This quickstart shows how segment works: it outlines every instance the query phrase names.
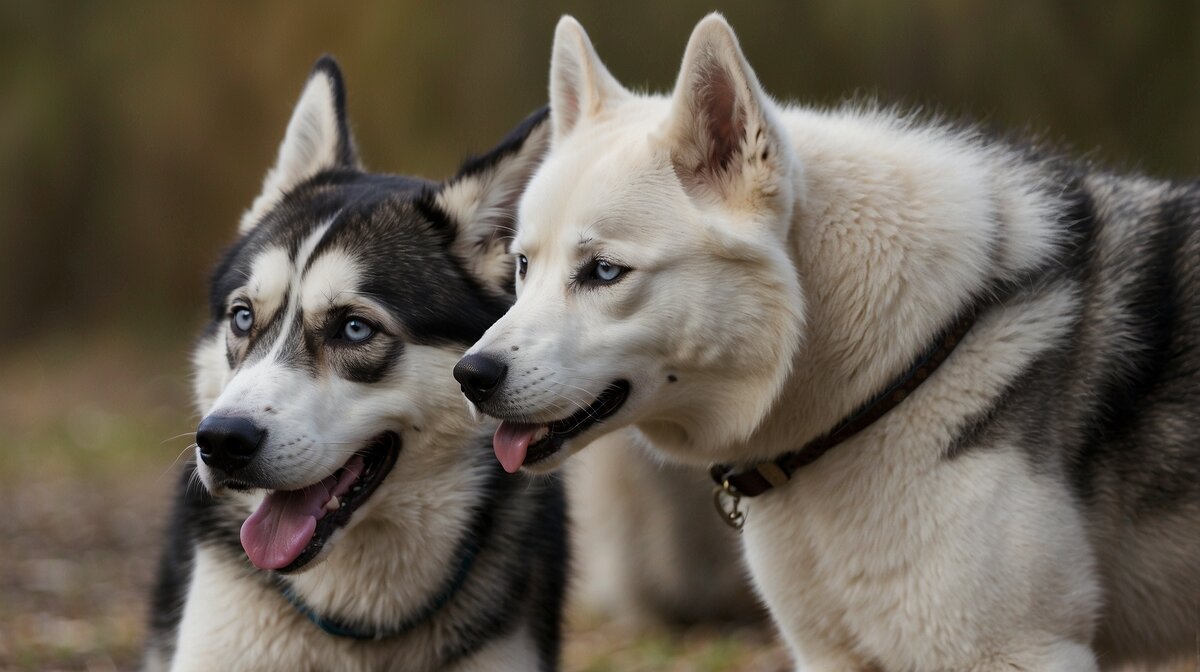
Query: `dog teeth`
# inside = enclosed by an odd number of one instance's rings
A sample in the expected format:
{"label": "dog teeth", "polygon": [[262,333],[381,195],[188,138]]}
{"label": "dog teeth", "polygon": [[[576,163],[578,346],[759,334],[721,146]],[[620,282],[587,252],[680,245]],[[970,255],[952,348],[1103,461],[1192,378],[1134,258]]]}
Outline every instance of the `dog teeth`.
{"label": "dog teeth", "polygon": [[550,432],[549,426],[544,424],[534,435],[530,442],[531,444],[539,441],[546,437]]}
{"label": "dog teeth", "polygon": [[341,504],[337,496],[333,496],[326,503],[324,507],[326,511],[330,511],[331,512],[340,509]]}

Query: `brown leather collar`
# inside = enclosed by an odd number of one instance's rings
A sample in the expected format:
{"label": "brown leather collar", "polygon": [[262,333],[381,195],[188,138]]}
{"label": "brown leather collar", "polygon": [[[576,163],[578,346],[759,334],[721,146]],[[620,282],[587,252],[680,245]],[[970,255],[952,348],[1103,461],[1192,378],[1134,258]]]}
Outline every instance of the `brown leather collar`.
{"label": "brown leather collar", "polygon": [[809,442],[797,450],[786,453],[772,460],[756,464],[742,471],[731,465],[717,464],[710,469],[710,475],[718,486],[714,493],[715,505],[725,521],[739,530],[744,520],[744,513],[738,510],[738,501],[743,497],[756,497],[775,487],[783,486],[797,470],[814,462],[830,450],[866,428],[902,402],[943,363],[974,324],[978,306],[972,306],[962,317],[943,330],[929,348],[919,356],[903,375],[894,381],[883,391],[842,421],[831,431]]}

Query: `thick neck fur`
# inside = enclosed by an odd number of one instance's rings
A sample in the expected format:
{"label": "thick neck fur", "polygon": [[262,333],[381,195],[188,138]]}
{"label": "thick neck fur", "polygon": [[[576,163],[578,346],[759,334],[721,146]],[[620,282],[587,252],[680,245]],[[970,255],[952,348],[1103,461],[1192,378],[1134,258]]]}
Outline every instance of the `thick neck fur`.
{"label": "thick neck fur", "polygon": [[1023,164],[1010,148],[987,144],[971,133],[948,134],[868,111],[850,116],[789,109],[778,114],[799,163],[796,206],[786,242],[805,296],[804,339],[794,357],[791,375],[757,430],[745,441],[728,450],[733,462],[767,458],[791,451],[826,432],[902,374],[938,333],[999,281],[1016,279],[1043,263],[1056,246],[1055,219],[1062,205],[1039,186],[1039,168]]}

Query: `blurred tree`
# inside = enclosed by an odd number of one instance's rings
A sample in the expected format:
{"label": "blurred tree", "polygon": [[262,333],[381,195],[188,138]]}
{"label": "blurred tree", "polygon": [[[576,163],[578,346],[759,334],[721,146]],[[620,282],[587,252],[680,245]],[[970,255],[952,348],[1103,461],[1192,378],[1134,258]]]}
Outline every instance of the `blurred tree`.
{"label": "blurred tree", "polygon": [[[327,4],[174,2],[0,2],[0,338],[12,341],[62,330],[77,338],[84,323],[124,333],[131,339],[187,340],[201,320],[205,277],[221,246],[231,240],[239,212],[255,195],[311,61],[325,51],[338,56],[347,72],[352,120],[366,160],[372,168],[444,176],[464,154],[485,148],[544,99],[551,35],[559,13],[572,12],[585,24],[614,74],[631,86],[662,90],[671,87],[688,33],[712,3],[614,0],[603,2],[424,3],[391,1]],[[1168,176],[1190,176],[1200,169],[1200,3],[1189,1],[1079,3],[1018,0],[892,2],[861,0],[824,3],[765,0],[725,8],[766,88],[777,97],[821,106],[864,97],[1040,134],[1110,164]]]}

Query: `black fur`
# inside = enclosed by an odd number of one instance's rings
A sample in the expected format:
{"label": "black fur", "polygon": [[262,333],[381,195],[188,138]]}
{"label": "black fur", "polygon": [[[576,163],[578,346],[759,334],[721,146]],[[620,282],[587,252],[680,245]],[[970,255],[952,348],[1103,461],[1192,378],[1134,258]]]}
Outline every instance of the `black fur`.
{"label": "black fur", "polygon": [[309,78],[319,73],[325,74],[330,78],[333,88],[335,109],[337,114],[338,135],[339,141],[337,152],[338,159],[341,165],[348,167],[354,166],[357,162],[357,151],[354,145],[353,137],[349,130],[349,125],[346,113],[346,95],[344,81],[340,68],[332,56],[325,54],[320,57],[314,65]]}
{"label": "black fur", "polygon": [[[150,605],[149,626],[151,633],[172,633],[178,629],[190,579],[194,554],[194,540],[192,536],[192,517],[187,505],[188,489],[192,482],[193,468],[190,464],[181,474],[177,488],[177,494],[168,525],[169,535],[159,563],[159,567]],[[168,656],[174,654],[174,639],[165,638],[159,644]]]}
{"label": "black fur", "polygon": [[468,157],[460,167],[459,171],[453,181],[477,175],[496,166],[499,162],[517,152],[522,148],[526,140],[535,129],[548,121],[550,110],[548,106],[544,106],[531,114],[515,128],[492,150],[482,155]]}

